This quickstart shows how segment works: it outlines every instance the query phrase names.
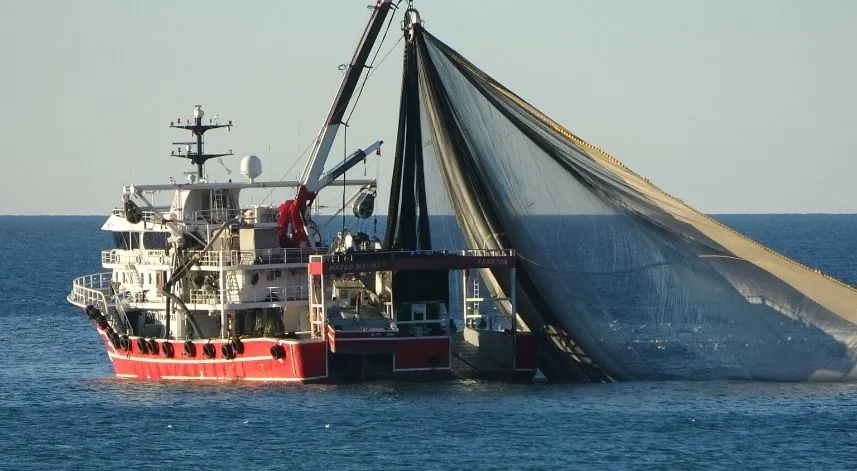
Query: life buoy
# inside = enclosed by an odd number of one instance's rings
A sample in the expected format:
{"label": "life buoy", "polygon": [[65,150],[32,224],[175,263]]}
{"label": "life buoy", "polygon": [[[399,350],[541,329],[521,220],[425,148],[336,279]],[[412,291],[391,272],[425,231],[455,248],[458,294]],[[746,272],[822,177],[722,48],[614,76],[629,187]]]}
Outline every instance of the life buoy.
{"label": "life buoy", "polygon": [[244,350],[243,342],[237,337],[234,337],[231,342],[231,346],[235,354],[243,354]]}
{"label": "life buoy", "polygon": [[285,351],[284,349],[281,345],[277,344],[278,345],[272,345],[270,349],[270,353],[272,357],[273,358],[277,360],[283,359],[285,355]]}
{"label": "life buoy", "polygon": [[153,355],[157,355],[159,351],[159,347],[157,341],[153,338],[147,341],[148,352]]}
{"label": "life buoy", "polygon": [[174,355],[174,349],[172,344],[168,341],[164,341],[162,345],[162,350],[166,358],[172,358]]}
{"label": "life buoy", "polygon": [[233,359],[235,356],[235,352],[231,344],[224,344],[221,348],[221,352],[223,357],[229,360]]}
{"label": "life buoy", "polygon": [[208,343],[203,346],[203,353],[206,358],[211,359],[215,357],[216,355],[216,351],[214,345],[210,343]]}
{"label": "life buoy", "polygon": [[191,340],[187,340],[184,344],[184,351],[186,356],[191,357],[195,357],[196,352],[196,348],[194,343]]}
{"label": "life buoy", "polygon": [[137,255],[136,253],[136,257],[135,259],[137,265],[142,264],[142,255],[138,253]]}
{"label": "life buoy", "polygon": [[166,265],[166,259],[165,255],[161,254],[159,257],[159,261],[160,265]]}
{"label": "life buoy", "polygon": [[130,340],[128,336],[127,335],[123,335],[119,340],[120,348],[125,351],[130,351]]}
{"label": "life buoy", "polygon": [[145,339],[141,337],[137,339],[136,344],[139,351],[143,354],[148,354],[149,352],[148,345],[146,339]]}

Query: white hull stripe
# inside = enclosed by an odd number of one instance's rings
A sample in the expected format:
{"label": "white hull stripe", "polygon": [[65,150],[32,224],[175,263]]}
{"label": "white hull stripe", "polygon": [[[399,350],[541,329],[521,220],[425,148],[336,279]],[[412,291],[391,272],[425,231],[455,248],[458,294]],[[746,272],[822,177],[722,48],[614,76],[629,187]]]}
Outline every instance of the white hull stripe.
{"label": "white hull stripe", "polygon": [[426,340],[447,340],[451,338],[444,336],[426,336],[424,337],[334,337],[330,337],[333,341],[337,342],[359,341],[363,342],[368,341],[403,341]]}
{"label": "white hull stripe", "polygon": [[288,378],[268,377],[231,377],[209,376],[167,376],[165,375],[160,377],[161,380],[178,380],[217,381],[244,381],[267,382],[298,382],[322,379],[326,378],[326,376],[318,376],[302,378],[292,377]]}
{"label": "white hull stripe", "polygon": [[[268,338],[263,337],[259,338],[242,338],[240,339],[242,343],[262,342],[281,344],[287,344],[296,345],[305,344],[324,343],[327,341],[322,338],[301,340],[299,339],[290,339]],[[231,339],[213,339],[213,343],[227,342]]]}
{"label": "white hull stripe", "polygon": [[451,367],[437,367],[435,368],[395,368],[394,367],[393,372],[397,372],[420,371],[431,371],[435,370],[442,371],[446,371],[451,370]]}
{"label": "white hull stripe", "polygon": [[109,352],[107,353],[111,359],[116,359],[135,362],[149,363],[176,364],[209,363],[207,364],[228,363],[262,361],[277,361],[281,362],[284,360],[276,360],[269,355],[264,356],[238,357],[230,360],[226,359],[199,359],[195,358],[191,359],[160,358],[155,356],[149,357],[131,356]]}

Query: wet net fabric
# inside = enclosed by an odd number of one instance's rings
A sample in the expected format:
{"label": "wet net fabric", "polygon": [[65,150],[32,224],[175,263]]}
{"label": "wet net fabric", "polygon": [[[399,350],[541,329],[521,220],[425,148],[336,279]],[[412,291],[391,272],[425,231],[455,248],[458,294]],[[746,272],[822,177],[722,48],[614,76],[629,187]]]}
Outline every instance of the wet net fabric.
{"label": "wet net fabric", "polygon": [[[676,378],[839,379],[857,376],[857,292],[852,287],[782,256],[687,206],[626,168],[620,162],[562,128],[429,33],[418,30],[412,48],[417,64],[421,127],[425,159],[428,199],[450,207],[464,242],[469,248],[514,248],[518,253],[518,315],[543,339],[542,369],[553,378],[588,380]],[[508,291],[509,281],[499,273],[485,272],[486,284],[493,291]]]}

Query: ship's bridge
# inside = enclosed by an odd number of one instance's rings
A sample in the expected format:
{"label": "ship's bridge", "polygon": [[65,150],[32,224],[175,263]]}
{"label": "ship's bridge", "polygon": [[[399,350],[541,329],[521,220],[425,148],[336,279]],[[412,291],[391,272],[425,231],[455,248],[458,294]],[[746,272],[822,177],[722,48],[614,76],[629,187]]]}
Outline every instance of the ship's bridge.
{"label": "ship's bridge", "polygon": [[173,200],[169,212],[184,220],[188,220],[187,215],[192,215],[192,220],[218,224],[239,216],[241,212],[239,204],[239,198],[240,188],[195,188],[179,189],[175,191]]}

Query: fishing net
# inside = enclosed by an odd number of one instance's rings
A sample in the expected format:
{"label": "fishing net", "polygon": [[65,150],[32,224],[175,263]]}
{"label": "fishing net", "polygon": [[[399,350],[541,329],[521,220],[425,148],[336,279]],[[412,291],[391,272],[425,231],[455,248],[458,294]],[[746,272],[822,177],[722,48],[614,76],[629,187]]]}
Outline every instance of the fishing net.
{"label": "fishing net", "polygon": [[[423,174],[425,187],[409,185],[406,206],[414,208],[403,230],[401,216],[392,224],[391,243],[403,234],[417,245],[428,236],[418,221],[426,214],[445,207],[455,217],[457,234],[469,248],[514,248],[520,257],[517,273],[518,314],[542,339],[542,369],[551,378],[581,380],[681,378],[838,379],[854,377],[857,346],[857,291],[838,280],[789,259],[719,223],[664,192],[614,158],[564,129],[429,33],[419,28],[406,50],[402,116],[411,132],[410,149],[419,149],[420,164],[404,171]],[[509,290],[510,279],[487,270],[482,274],[488,288],[496,295]],[[402,202],[394,196],[390,214],[405,214]],[[407,87],[418,87],[418,101],[415,97]]]}

